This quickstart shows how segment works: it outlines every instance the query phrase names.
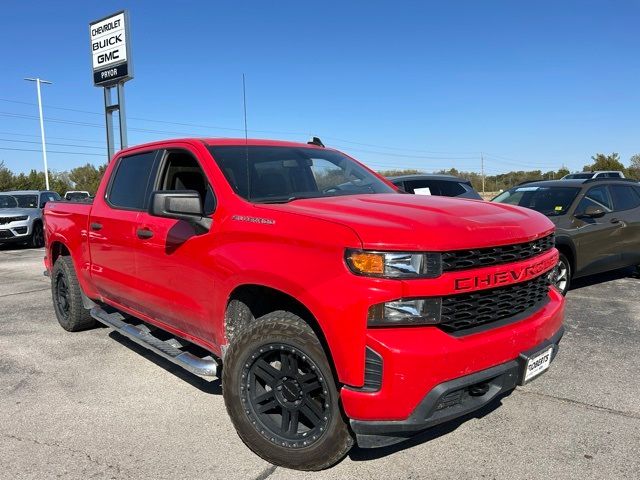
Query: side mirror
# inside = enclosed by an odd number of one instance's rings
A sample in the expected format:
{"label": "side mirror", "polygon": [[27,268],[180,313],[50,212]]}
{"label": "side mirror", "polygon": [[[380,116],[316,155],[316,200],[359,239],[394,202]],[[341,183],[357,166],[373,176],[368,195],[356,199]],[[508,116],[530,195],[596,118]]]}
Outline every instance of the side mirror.
{"label": "side mirror", "polygon": [[212,222],[210,218],[204,216],[202,201],[198,192],[191,190],[180,190],[178,191],[154,191],[151,196],[151,200],[148,213],[153,216],[175,219],[185,221],[200,229],[202,233],[210,230]]}
{"label": "side mirror", "polygon": [[603,208],[592,205],[587,207],[583,213],[577,216],[579,218],[599,218],[605,215],[607,213],[606,212]]}

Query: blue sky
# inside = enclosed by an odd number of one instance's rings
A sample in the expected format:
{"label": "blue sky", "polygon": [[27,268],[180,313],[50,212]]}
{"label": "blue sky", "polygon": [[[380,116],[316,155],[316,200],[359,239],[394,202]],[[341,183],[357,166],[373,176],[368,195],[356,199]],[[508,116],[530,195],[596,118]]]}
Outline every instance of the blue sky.
{"label": "blue sky", "polygon": [[0,160],[17,172],[41,167],[35,85],[22,79],[34,75],[55,82],[42,88],[50,168],[61,171],[88,162],[99,164],[105,161],[102,90],[91,86],[88,22],[127,7],[131,16],[135,77],[126,87],[130,145],[175,136],[243,136],[242,73],[246,73],[249,130],[252,137],[305,140],[311,133],[376,168],[458,169],[480,171],[480,152],[484,152],[488,174],[516,169],[558,169],[562,164],[579,171],[595,152],[619,152],[625,165],[633,153],[640,153],[640,1],[542,1],[360,2],[106,1],[96,2],[4,2],[0,22]]}

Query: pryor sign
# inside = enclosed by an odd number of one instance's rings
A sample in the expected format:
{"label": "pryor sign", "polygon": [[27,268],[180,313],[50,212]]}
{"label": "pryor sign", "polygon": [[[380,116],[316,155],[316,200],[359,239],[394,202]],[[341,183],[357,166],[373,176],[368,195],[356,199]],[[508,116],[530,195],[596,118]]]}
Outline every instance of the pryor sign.
{"label": "pryor sign", "polygon": [[128,15],[126,11],[122,11],[102,19],[90,23],[90,44],[92,59],[92,66],[95,85],[102,86],[128,80],[133,77],[130,66],[130,54],[128,41]]}

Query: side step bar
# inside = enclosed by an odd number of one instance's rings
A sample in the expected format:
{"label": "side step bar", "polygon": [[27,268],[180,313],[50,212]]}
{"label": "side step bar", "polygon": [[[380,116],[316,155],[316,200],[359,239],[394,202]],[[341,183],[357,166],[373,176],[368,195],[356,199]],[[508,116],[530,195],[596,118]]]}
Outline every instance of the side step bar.
{"label": "side step bar", "polygon": [[144,325],[138,326],[126,322],[126,318],[120,312],[109,313],[98,306],[94,306],[90,311],[91,316],[95,319],[135,342],[196,375],[208,377],[216,377],[218,372],[218,363],[213,357],[209,356],[202,358],[180,349],[181,342],[175,339],[164,341],[154,336],[150,332]]}

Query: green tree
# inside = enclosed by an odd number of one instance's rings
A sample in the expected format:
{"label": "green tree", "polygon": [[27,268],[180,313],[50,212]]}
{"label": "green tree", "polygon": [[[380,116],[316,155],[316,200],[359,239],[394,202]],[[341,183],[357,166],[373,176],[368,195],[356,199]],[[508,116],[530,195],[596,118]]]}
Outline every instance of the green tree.
{"label": "green tree", "polygon": [[56,192],[62,196],[66,193],[65,192],[72,189],[72,183],[67,172],[61,172],[49,171],[49,177],[50,189]]}
{"label": "green tree", "polygon": [[68,177],[73,184],[76,190],[85,190],[94,195],[99,185],[101,179],[106,169],[106,165],[103,165],[97,168],[93,165],[88,163],[87,164],[73,169],[69,172]]}
{"label": "green tree", "polygon": [[593,163],[589,165],[584,165],[583,171],[611,170],[618,171],[625,171],[625,167],[620,161],[619,154],[614,152],[609,155],[598,153],[592,157]]}
{"label": "green tree", "polygon": [[557,178],[559,179],[566,175],[567,175],[571,172],[564,166],[560,168],[557,173]]}
{"label": "green tree", "polygon": [[0,161],[0,192],[5,191],[12,190],[14,183],[14,177],[12,172],[5,166],[4,161]]}
{"label": "green tree", "polygon": [[634,154],[630,159],[630,163],[629,167],[627,171],[629,176],[636,179],[640,180],[640,154]]}
{"label": "green tree", "polygon": [[382,176],[389,177],[405,175],[419,174],[424,172],[422,172],[414,169],[398,169],[394,170],[381,170],[377,172],[378,174]]}

